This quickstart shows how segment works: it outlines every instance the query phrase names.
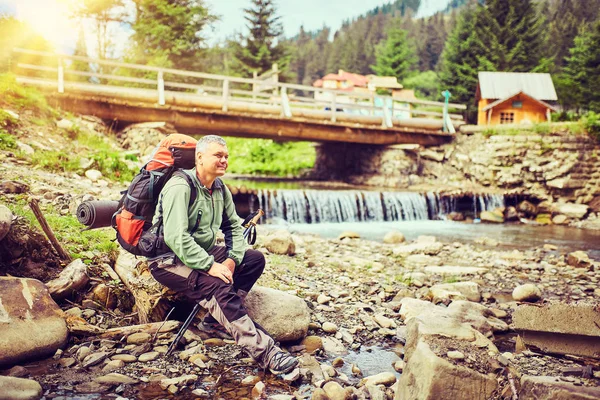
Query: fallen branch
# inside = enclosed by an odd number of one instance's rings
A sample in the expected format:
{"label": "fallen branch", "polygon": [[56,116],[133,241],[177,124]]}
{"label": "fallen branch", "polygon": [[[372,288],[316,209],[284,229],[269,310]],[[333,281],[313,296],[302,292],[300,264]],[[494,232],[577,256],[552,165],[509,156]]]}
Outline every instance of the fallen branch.
{"label": "fallen branch", "polygon": [[64,250],[56,238],[52,230],[48,224],[39,207],[38,201],[34,198],[29,198],[29,205],[33,212],[36,218],[40,224],[44,232],[62,260],[70,263],[72,260],[71,256]]}
{"label": "fallen branch", "polygon": [[174,331],[182,324],[178,321],[171,320],[164,322],[159,322],[144,324],[114,328],[108,329],[97,337],[101,339],[119,340],[134,333],[143,332],[153,335],[158,332],[161,333]]}

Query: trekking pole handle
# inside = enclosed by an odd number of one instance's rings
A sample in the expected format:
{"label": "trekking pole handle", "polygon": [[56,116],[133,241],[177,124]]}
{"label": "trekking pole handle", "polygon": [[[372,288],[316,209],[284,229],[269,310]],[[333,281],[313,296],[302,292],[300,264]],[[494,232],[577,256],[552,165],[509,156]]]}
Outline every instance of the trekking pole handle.
{"label": "trekking pole handle", "polygon": [[257,214],[248,222],[248,226],[256,225],[261,217],[265,214],[264,213],[262,209],[258,209],[257,212]]}

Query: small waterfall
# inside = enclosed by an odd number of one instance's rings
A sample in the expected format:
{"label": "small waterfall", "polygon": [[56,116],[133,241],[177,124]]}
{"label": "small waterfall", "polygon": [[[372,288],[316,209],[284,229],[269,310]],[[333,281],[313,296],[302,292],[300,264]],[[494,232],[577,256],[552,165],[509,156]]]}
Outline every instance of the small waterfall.
{"label": "small waterfall", "polygon": [[445,215],[455,211],[477,214],[482,211],[488,211],[505,205],[504,196],[500,194],[488,194],[444,196],[434,192],[423,193],[405,192],[382,192],[347,190],[340,191],[318,190],[284,190],[259,190],[257,195],[259,207],[264,210],[267,219],[282,219],[290,223],[356,222],[369,221],[375,222],[392,221],[411,221],[435,219],[444,219]]}

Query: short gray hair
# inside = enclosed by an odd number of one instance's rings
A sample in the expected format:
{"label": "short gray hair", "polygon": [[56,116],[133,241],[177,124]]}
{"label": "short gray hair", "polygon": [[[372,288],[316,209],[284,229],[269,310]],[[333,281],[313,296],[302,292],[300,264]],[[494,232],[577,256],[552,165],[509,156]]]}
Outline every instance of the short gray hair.
{"label": "short gray hair", "polygon": [[223,146],[227,146],[225,140],[221,137],[217,135],[206,135],[201,138],[201,139],[197,141],[196,149],[195,154],[196,152],[196,156],[200,153],[201,153],[205,152],[207,148],[210,143],[215,143],[219,144]]}

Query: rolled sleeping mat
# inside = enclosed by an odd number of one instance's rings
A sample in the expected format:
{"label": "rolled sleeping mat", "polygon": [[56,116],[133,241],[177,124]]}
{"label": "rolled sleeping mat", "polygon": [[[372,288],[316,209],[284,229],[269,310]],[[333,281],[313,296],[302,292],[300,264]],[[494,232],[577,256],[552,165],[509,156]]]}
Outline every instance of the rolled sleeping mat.
{"label": "rolled sleeping mat", "polygon": [[76,212],[78,221],[82,224],[87,226],[90,229],[106,227],[111,226],[111,220],[113,215],[117,210],[119,206],[119,201],[85,201],[79,205]]}

